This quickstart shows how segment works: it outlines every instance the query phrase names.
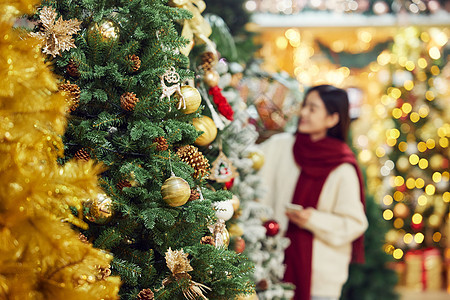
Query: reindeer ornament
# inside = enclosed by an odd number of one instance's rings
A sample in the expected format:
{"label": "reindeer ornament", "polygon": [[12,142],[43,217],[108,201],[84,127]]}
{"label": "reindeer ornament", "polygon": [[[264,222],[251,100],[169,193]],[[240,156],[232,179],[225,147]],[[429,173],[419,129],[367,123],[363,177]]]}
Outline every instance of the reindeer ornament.
{"label": "reindeer ornament", "polygon": [[[178,109],[182,109],[181,108],[185,109],[186,107],[186,102],[183,95],[182,94],[180,89],[181,87],[179,81],[180,81],[180,77],[173,66],[165,72],[161,77],[162,95],[161,93],[160,101],[167,97],[170,102],[170,97],[175,93],[177,93],[180,97],[180,101],[178,105]],[[166,80],[168,84],[174,84],[170,86],[165,85]],[[169,112],[171,109],[170,107]]]}

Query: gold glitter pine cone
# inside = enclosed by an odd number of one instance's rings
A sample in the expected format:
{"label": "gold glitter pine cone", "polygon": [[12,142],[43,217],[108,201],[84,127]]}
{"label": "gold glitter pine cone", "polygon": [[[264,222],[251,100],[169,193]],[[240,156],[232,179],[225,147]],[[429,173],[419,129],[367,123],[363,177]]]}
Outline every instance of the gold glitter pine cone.
{"label": "gold glitter pine cone", "polygon": [[153,143],[156,143],[156,150],[159,151],[164,151],[168,149],[168,147],[167,140],[163,137],[158,137],[153,140]]}
{"label": "gold glitter pine cone", "polygon": [[208,175],[210,170],[210,166],[209,162],[198,149],[194,146],[190,145],[186,145],[178,149],[177,154],[180,158],[180,159],[188,164],[195,169],[193,176],[195,178],[203,177]]}
{"label": "gold glitter pine cone", "polygon": [[66,72],[71,76],[77,78],[80,76],[80,73],[79,73],[77,64],[72,60],[70,60],[70,61],[66,68]]}
{"label": "gold glitter pine cone", "polygon": [[151,289],[148,288],[146,289],[141,290],[137,296],[137,299],[140,300],[153,300],[154,298],[154,294]]}
{"label": "gold glitter pine cone", "polygon": [[62,92],[64,92],[68,95],[69,105],[69,110],[70,112],[75,111],[79,104],[81,91],[78,85],[74,84],[71,84],[69,80],[65,83],[60,85],[59,88]]}
{"label": "gold glitter pine cone", "polygon": [[215,246],[215,242],[213,237],[211,236],[205,236],[201,238],[201,242],[199,243],[204,244],[208,244],[214,246]]}
{"label": "gold glitter pine cone", "polygon": [[139,100],[133,92],[127,92],[121,95],[120,99],[121,106],[124,110],[129,111],[133,111],[137,102],[139,102]]}
{"label": "gold glitter pine cone", "polygon": [[87,161],[91,158],[90,154],[85,150],[87,149],[80,149],[75,153],[74,157],[79,160],[83,160]]}
{"label": "gold glitter pine cone", "polygon": [[135,72],[139,70],[141,63],[141,62],[140,58],[136,55],[133,54],[133,55],[128,56],[128,59],[130,63],[130,68],[132,72]]}
{"label": "gold glitter pine cone", "polygon": [[211,70],[215,57],[214,53],[210,52],[206,52],[201,55],[201,61],[202,69],[205,71]]}

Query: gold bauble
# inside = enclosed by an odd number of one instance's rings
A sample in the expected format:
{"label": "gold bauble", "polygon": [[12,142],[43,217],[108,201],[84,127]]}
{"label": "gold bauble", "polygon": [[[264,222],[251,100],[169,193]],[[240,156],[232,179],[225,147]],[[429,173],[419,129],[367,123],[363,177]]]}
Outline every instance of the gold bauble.
{"label": "gold bauble", "polygon": [[206,72],[205,72],[203,80],[209,87],[213,87],[217,86],[219,82],[220,76],[218,72],[214,70],[210,70]]}
{"label": "gold bauble", "polygon": [[406,204],[402,203],[397,203],[394,208],[393,210],[394,214],[394,216],[400,218],[404,219],[408,217],[410,213],[410,211]]}
{"label": "gold bauble", "polygon": [[251,152],[248,156],[248,158],[252,160],[253,163],[252,168],[259,171],[264,164],[264,154],[262,151],[258,150]]}
{"label": "gold bauble", "polygon": [[242,236],[244,233],[243,229],[237,224],[235,223],[228,225],[228,231],[230,235],[230,236],[234,237],[238,236]]}
{"label": "gold bauble", "polygon": [[174,176],[169,177],[164,183],[161,188],[161,192],[163,199],[169,206],[176,207],[183,205],[187,202],[191,194],[190,186],[187,181],[182,178]]}
{"label": "gold bauble", "polygon": [[95,199],[89,199],[84,202],[83,207],[84,205],[85,218],[91,222],[102,225],[105,224],[111,220],[113,215],[113,210],[112,199],[105,194],[99,193]]}
{"label": "gold bauble", "polygon": [[229,246],[230,240],[230,235],[227,229],[225,227],[221,233],[224,245],[224,248],[227,248]]}
{"label": "gold bauble", "polygon": [[113,41],[118,39],[119,35],[119,26],[115,23],[112,21],[108,19],[104,19],[99,22],[100,23],[95,23],[90,26],[88,30],[88,34],[91,35],[95,33],[93,32],[98,32],[102,37],[103,42],[104,41]]}
{"label": "gold bauble", "polygon": [[205,146],[211,143],[216,138],[217,134],[217,128],[213,120],[210,118],[206,116],[201,116],[203,117],[193,119],[193,126],[199,131],[203,131],[203,134],[196,139],[195,144],[201,146]]}
{"label": "gold bauble", "polygon": [[256,293],[255,291],[255,293],[248,295],[238,295],[236,298],[236,300],[257,300],[259,299]]}
{"label": "gold bauble", "polygon": [[231,201],[233,208],[235,212],[239,209],[240,205],[240,199],[235,195],[233,195],[231,199]]}
{"label": "gold bauble", "polygon": [[182,112],[186,114],[190,114],[196,112],[200,105],[202,99],[200,94],[198,90],[192,86],[186,85],[187,86],[182,86],[180,90],[184,98],[186,106],[186,108],[180,110],[182,111]]}

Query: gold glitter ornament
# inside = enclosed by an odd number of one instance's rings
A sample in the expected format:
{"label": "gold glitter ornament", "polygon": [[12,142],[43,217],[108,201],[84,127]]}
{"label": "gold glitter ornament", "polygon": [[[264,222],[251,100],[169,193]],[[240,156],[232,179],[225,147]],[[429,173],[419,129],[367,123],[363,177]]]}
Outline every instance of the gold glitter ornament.
{"label": "gold glitter ornament", "polygon": [[88,31],[88,35],[93,36],[98,33],[101,37],[102,41],[106,42],[107,41],[115,41],[118,39],[119,35],[119,27],[116,23],[109,19],[103,19],[98,23],[94,23],[89,27]]}
{"label": "gold glitter ornament", "polygon": [[251,159],[253,163],[252,167],[253,167],[254,170],[260,170],[261,168],[264,164],[264,155],[262,151],[258,150],[251,152],[247,157]]}
{"label": "gold glitter ornament", "polygon": [[213,87],[217,86],[219,82],[220,76],[218,72],[214,70],[210,70],[206,72],[205,72],[203,80],[209,87]]}
{"label": "gold glitter ornament", "polygon": [[169,206],[176,207],[183,205],[189,200],[191,193],[190,187],[187,181],[182,178],[178,177],[173,175],[165,181],[161,188],[161,192],[163,199]]}
{"label": "gold glitter ornament", "polygon": [[95,199],[90,199],[84,202],[85,216],[86,219],[94,223],[102,225],[108,223],[112,219],[113,215],[113,208],[112,199],[107,196],[107,195],[103,193],[99,193]]}
{"label": "gold glitter ornament", "polygon": [[200,106],[201,102],[201,96],[198,90],[195,88],[191,86],[187,85],[180,87],[180,90],[185,102],[185,108],[181,108],[180,110],[185,114],[190,114],[196,112]]}
{"label": "gold glitter ornament", "polygon": [[205,146],[211,143],[216,138],[217,134],[217,128],[213,120],[210,118],[206,116],[201,116],[203,117],[193,119],[193,125],[197,131],[203,131],[202,135],[201,135],[196,139],[195,144],[201,146]]}

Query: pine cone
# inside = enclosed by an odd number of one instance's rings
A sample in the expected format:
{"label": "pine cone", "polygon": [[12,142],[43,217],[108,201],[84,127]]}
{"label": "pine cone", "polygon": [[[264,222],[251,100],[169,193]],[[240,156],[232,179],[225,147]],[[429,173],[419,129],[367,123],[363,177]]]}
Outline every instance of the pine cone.
{"label": "pine cone", "polygon": [[256,286],[257,288],[258,289],[263,291],[267,290],[269,285],[268,286],[268,281],[266,279],[262,279],[262,280],[258,282]]}
{"label": "pine cone", "polygon": [[212,52],[206,52],[201,55],[201,64],[202,68],[205,72],[211,70],[212,67],[215,60],[215,54]]}
{"label": "pine cone", "polygon": [[72,60],[70,60],[70,61],[66,68],[66,72],[71,76],[77,78],[80,76],[78,69],[78,67],[76,63]]}
{"label": "pine cone", "polygon": [[209,175],[210,166],[208,161],[198,149],[194,146],[190,145],[186,145],[178,149],[177,154],[181,159],[192,167],[193,167],[195,171],[193,175],[195,179]]}
{"label": "pine cone", "polygon": [[151,289],[148,288],[146,289],[141,290],[137,296],[137,299],[140,300],[150,300],[154,299],[154,294]]}
{"label": "pine cone", "polygon": [[80,88],[75,84],[71,84],[69,80],[65,83],[60,85],[59,89],[64,92],[68,95],[69,107],[68,109],[70,112],[75,111],[79,104],[80,94]]}
{"label": "pine cone", "polygon": [[139,70],[141,63],[141,61],[138,56],[133,54],[133,55],[128,56],[128,60],[130,61],[130,68],[132,72],[135,72]]}
{"label": "pine cone", "polygon": [[132,184],[127,180],[122,180],[118,182],[116,186],[121,190],[126,187],[132,187]]}
{"label": "pine cone", "polygon": [[89,153],[85,150],[87,149],[79,149],[75,154],[74,156],[76,159],[88,161],[91,157]]}
{"label": "pine cone", "polygon": [[168,149],[168,147],[167,140],[163,137],[158,137],[153,140],[153,143],[156,143],[156,150],[159,151],[164,151]]}
{"label": "pine cone", "polygon": [[190,201],[198,200],[200,196],[199,193],[196,188],[192,188],[194,189],[191,189],[191,194],[189,200]]}
{"label": "pine cone", "polygon": [[129,111],[133,111],[137,102],[139,102],[139,100],[133,92],[126,92],[120,97],[121,107],[125,110]]}
{"label": "pine cone", "polygon": [[205,236],[201,238],[201,244],[209,244],[213,246],[215,246],[215,242],[213,237],[211,236]]}

